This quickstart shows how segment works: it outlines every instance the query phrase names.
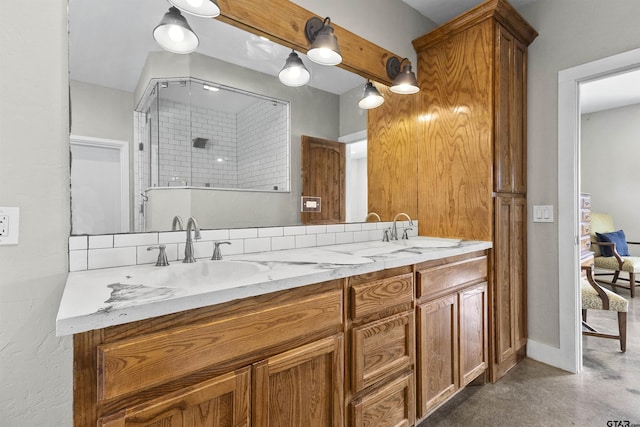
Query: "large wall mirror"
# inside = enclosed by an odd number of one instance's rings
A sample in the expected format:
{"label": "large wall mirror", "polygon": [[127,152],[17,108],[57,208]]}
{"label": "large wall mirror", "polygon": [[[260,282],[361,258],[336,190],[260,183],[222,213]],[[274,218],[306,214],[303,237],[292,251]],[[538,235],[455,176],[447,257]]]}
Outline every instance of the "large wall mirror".
{"label": "large wall mirror", "polygon": [[[339,68],[315,64],[298,52],[311,74],[311,81],[304,87],[288,87],[279,82],[277,75],[292,50],[217,20],[184,15],[201,42],[195,53],[181,55],[163,51],[154,40],[151,33],[170,6],[165,0],[138,0],[133,4],[128,0],[69,0],[72,182],[72,234],[92,234],[170,230],[173,216],[196,216],[202,228],[227,228],[300,224],[301,166],[301,139],[302,135],[348,142],[346,159],[347,221],[363,221],[366,214],[366,149],[360,141],[366,140],[367,112],[357,106],[366,79]],[[261,120],[279,124],[275,133],[280,142],[270,141],[269,131],[254,127]],[[260,117],[239,117],[252,107]],[[212,116],[226,117],[226,124],[212,122]],[[173,116],[165,123],[171,108]]]}

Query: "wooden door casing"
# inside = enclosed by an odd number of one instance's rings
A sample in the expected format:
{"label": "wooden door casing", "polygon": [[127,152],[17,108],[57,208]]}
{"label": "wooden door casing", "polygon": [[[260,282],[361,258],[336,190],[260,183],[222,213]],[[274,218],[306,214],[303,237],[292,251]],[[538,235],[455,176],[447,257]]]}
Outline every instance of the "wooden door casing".
{"label": "wooden door casing", "polygon": [[345,144],[337,142],[303,135],[301,143],[302,163],[302,196],[315,197],[321,197],[321,212],[301,212],[301,219],[303,224],[314,224],[341,223],[345,221],[345,177],[346,155]]}

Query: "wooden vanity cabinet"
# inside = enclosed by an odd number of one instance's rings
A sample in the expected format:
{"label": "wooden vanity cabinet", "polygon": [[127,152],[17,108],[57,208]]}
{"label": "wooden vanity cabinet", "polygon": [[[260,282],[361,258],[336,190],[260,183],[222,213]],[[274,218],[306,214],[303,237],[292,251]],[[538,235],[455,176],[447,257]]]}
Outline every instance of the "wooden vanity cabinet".
{"label": "wooden vanity cabinet", "polygon": [[371,426],[381,427],[410,426],[415,423],[415,395],[414,376],[415,354],[415,322],[413,300],[414,286],[414,276],[412,266],[405,267],[350,277],[348,281],[347,302],[349,337],[348,343],[349,367],[346,372],[347,382],[346,405],[350,408],[348,425],[356,427]]}
{"label": "wooden vanity cabinet", "polygon": [[526,176],[526,135],[527,47],[538,34],[506,0],[488,0],[412,42],[418,56],[418,77],[421,90],[418,112],[417,176],[419,234],[435,236],[490,241],[494,242],[494,257],[490,262],[492,270],[489,289],[491,350],[490,368],[491,380],[496,381],[526,355]]}
{"label": "wooden vanity cabinet", "polygon": [[485,373],[488,363],[487,255],[485,251],[462,256],[422,263],[416,266],[417,358],[417,387],[418,417],[425,417],[469,383]]}
{"label": "wooden vanity cabinet", "polygon": [[148,427],[160,425],[211,426],[278,425],[343,426],[344,325],[343,316],[343,280],[333,281],[130,323],[74,335],[74,423],[79,427],[94,425],[109,427]]}

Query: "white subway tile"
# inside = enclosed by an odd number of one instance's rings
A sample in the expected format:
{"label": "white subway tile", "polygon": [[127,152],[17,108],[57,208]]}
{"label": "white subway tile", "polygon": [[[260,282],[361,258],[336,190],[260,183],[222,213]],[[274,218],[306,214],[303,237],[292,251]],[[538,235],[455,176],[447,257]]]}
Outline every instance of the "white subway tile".
{"label": "white subway tile", "polygon": [[283,236],[284,232],[283,227],[268,227],[264,228],[259,228],[258,231],[258,237],[276,237]]}
{"label": "white subway tile", "polygon": [[362,230],[373,230],[377,229],[377,223],[373,222],[369,223],[361,223]]}
{"label": "white subway tile", "polygon": [[314,225],[310,226],[306,226],[306,234],[311,234],[326,233],[327,231],[327,226],[325,225]]}
{"label": "white subway tile", "polygon": [[77,250],[88,249],[88,236],[71,236],[69,239],[69,250]]}
{"label": "white subway tile", "polygon": [[209,240],[213,241],[228,240],[229,238],[229,229],[220,229],[216,230],[207,230],[201,231],[202,240],[209,241]]}
{"label": "white subway tile", "polygon": [[83,250],[73,250],[69,251],[69,272],[87,270],[87,250],[85,249]]}
{"label": "white subway tile", "polygon": [[220,249],[223,256],[226,255],[244,254],[244,239],[237,239],[235,240],[230,240],[231,245],[221,245]]}
{"label": "white subway tile", "polygon": [[271,237],[271,244],[272,250],[276,250],[295,249],[295,236],[284,236],[282,237]]}
{"label": "white subway tile", "polygon": [[229,229],[230,239],[236,239],[257,238],[258,236],[257,229],[255,228],[247,228],[243,229]]}
{"label": "white subway tile", "polygon": [[359,231],[353,232],[353,241],[356,242],[364,242],[369,241],[369,231],[364,230],[366,231]]}
{"label": "white subway tile", "polygon": [[345,228],[344,224],[330,224],[326,226],[327,228],[327,233],[345,232]]}
{"label": "white subway tile", "polygon": [[244,253],[249,253],[269,251],[271,250],[271,238],[257,238],[255,239],[244,239]]}
{"label": "white subway tile", "polygon": [[287,226],[289,227],[284,227],[283,231],[285,236],[290,235],[301,235],[306,234],[306,227],[304,226]]}
{"label": "white subway tile", "polygon": [[324,233],[322,234],[317,234],[317,245],[319,246],[334,245],[336,241],[336,233]]}
{"label": "white subway tile", "polygon": [[383,238],[383,230],[370,230],[368,231],[369,235],[369,241],[381,241]]}
{"label": "white subway tile", "polygon": [[336,244],[354,243],[354,239],[353,232],[343,232],[341,233],[336,233]]}
{"label": "white subway tile", "polygon": [[162,244],[175,243],[184,243],[186,240],[186,231],[177,231],[173,232],[159,232],[158,243]]}
{"label": "white subway tile", "polygon": [[310,235],[296,235],[295,238],[295,244],[296,248],[301,248],[312,247],[316,246],[316,242],[317,242],[315,233]]}
{"label": "white subway tile", "polygon": [[121,266],[136,265],[136,247],[124,247],[122,248],[90,249],[88,251],[88,269],[95,269]]}
{"label": "white subway tile", "polygon": [[151,245],[158,244],[158,233],[136,233],[132,234],[118,234],[114,235],[114,247],[121,247]]}
{"label": "white subway tile", "polygon": [[89,236],[89,249],[113,248],[113,235],[95,235],[93,236]]}
{"label": "white subway tile", "polygon": [[361,231],[362,229],[362,227],[360,223],[349,223],[345,224],[345,230],[346,232]]}

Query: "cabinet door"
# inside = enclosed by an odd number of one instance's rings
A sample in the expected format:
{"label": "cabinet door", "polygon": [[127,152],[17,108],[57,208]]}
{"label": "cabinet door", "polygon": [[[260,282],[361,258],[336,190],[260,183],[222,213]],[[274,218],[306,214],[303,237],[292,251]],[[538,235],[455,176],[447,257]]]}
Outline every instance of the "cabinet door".
{"label": "cabinet door", "polygon": [[322,427],[343,426],[343,390],[344,386],[343,363],[343,338],[341,334],[314,342],[270,358],[254,365],[253,378],[253,426],[262,427],[284,427],[289,426]]}
{"label": "cabinet door", "polygon": [[449,398],[459,388],[458,359],[458,328],[457,324],[458,314],[457,294],[452,294],[417,306],[418,320],[418,362],[417,366],[418,384],[417,388],[419,417],[423,417],[434,408]]}
{"label": "cabinet door", "polygon": [[250,425],[250,368],[246,368],[236,372],[223,375],[158,399],[127,409],[114,416],[98,420],[98,427],[208,427],[212,426],[221,427],[237,427]]}
{"label": "cabinet door", "polygon": [[525,133],[526,103],[526,46],[517,40],[508,30],[496,23],[497,48],[495,53],[496,57],[495,95],[496,99],[495,124],[495,188],[495,192],[509,192],[524,193],[526,189],[526,137]]}
{"label": "cabinet door", "polygon": [[412,367],[414,363],[415,341],[414,312],[407,312],[357,327],[352,330],[352,350],[351,365],[352,391],[356,393],[393,374]]}
{"label": "cabinet door", "polygon": [[415,422],[415,398],[413,376],[413,372],[405,374],[399,378],[372,391],[360,398],[352,402],[351,410],[352,422],[353,427],[406,427],[413,426]]}
{"label": "cabinet door", "polygon": [[525,268],[526,228],[526,199],[519,197],[501,196],[495,198],[496,226],[496,236],[494,250],[495,277],[493,295],[493,319],[494,333],[492,381],[496,381],[500,377],[517,362],[517,352],[526,345],[526,272]]}
{"label": "cabinet door", "polygon": [[488,311],[487,304],[487,286],[485,282],[481,284],[464,290],[459,293],[459,330],[460,352],[460,385],[465,386],[485,371],[488,365],[488,332],[487,315]]}

